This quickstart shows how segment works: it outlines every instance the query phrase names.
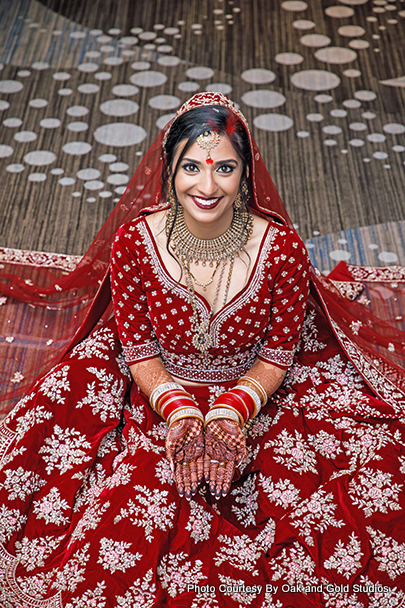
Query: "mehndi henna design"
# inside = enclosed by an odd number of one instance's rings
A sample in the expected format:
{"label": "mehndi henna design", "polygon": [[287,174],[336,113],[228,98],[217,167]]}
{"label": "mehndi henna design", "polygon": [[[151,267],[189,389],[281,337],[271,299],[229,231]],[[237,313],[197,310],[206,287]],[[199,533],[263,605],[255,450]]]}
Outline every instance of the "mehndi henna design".
{"label": "mehndi henna design", "polygon": [[166,439],[166,454],[173,472],[177,488],[180,496],[184,496],[188,499],[197,492],[198,486],[201,482],[203,477],[203,465],[204,443],[203,428],[202,423],[199,419],[193,418],[186,418],[180,420],[172,425]]}
{"label": "mehndi henna design", "polygon": [[212,421],[207,425],[205,439],[204,470],[204,476],[211,493],[217,500],[228,493],[236,466],[239,466],[246,457],[247,453],[246,446],[246,440],[239,427],[235,422],[225,419],[217,419]]}

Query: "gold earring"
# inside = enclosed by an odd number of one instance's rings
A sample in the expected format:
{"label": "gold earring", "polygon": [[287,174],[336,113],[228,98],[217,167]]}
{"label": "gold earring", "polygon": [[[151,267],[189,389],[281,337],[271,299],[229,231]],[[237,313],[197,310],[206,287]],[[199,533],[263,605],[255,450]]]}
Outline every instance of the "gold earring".
{"label": "gold earring", "polygon": [[175,209],[176,205],[176,200],[174,192],[173,184],[172,180],[169,181],[168,192],[168,197],[171,209]]}
{"label": "gold earring", "polygon": [[234,201],[234,206],[235,210],[239,210],[243,203],[242,197],[240,192],[238,190],[238,192]]}

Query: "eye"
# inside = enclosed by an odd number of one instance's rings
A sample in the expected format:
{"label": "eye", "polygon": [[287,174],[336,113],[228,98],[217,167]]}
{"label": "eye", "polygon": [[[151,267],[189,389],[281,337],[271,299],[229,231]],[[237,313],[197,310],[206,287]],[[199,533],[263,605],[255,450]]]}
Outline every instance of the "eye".
{"label": "eye", "polygon": [[227,174],[228,173],[232,173],[235,169],[236,168],[232,165],[228,164],[222,164],[224,165],[220,165],[217,170],[218,172]]}
{"label": "eye", "polygon": [[193,172],[198,172],[199,168],[193,163],[188,162],[182,165],[182,169],[183,169],[188,172],[195,173]]}

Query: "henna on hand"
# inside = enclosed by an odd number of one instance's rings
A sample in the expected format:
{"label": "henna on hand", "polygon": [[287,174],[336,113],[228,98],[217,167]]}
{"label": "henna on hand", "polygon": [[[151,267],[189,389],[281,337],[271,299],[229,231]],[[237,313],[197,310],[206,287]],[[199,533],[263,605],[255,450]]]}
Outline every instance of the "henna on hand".
{"label": "henna on hand", "polygon": [[205,441],[204,468],[204,474],[206,482],[209,486],[210,492],[217,500],[222,496],[226,496],[230,488],[235,469],[235,467],[240,465],[247,456],[246,441],[244,436],[236,422],[226,419],[215,419],[208,423],[206,430]]}
{"label": "henna on hand", "polygon": [[203,477],[203,465],[204,443],[203,426],[201,420],[194,418],[184,418],[174,423],[170,429],[166,439],[166,454],[173,472],[177,488],[180,496],[185,495],[188,500],[197,492],[198,486],[201,482]]}

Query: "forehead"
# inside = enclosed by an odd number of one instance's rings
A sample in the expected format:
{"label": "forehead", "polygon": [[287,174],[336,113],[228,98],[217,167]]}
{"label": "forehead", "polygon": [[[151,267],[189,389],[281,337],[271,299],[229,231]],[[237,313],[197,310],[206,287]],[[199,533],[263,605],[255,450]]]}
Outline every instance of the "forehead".
{"label": "forehead", "polygon": [[[214,160],[228,159],[227,160],[233,159],[238,162],[241,159],[232,144],[228,136],[224,134],[225,135],[220,135],[219,142],[216,146],[211,149],[210,154]],[[207,156],[207,150],[200,146],[196,139],[190,146],[185,153],[184,157],[193,158],[197,160],[204,160]],[[175,160],[179,158],[183,151],[188,141],[186,139],[179,142],[175,156]]]}

